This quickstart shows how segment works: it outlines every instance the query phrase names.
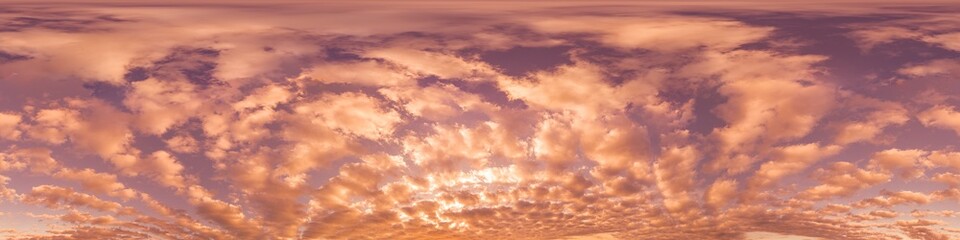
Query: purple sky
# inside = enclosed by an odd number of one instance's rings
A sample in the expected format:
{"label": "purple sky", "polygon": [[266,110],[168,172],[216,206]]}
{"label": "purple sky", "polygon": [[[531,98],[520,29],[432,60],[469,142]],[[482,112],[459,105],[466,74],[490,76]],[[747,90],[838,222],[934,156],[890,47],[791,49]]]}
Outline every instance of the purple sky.
{"label": "purple sky", "polygon": [[37,2],[10,2],[0,6],[0,238],[17,239],[752,239],[960,239],[960,108],[960,3],[893,1],[829,3],[817,1],[674,2],[412,2],[360,1],[353,3],[259,2]]}

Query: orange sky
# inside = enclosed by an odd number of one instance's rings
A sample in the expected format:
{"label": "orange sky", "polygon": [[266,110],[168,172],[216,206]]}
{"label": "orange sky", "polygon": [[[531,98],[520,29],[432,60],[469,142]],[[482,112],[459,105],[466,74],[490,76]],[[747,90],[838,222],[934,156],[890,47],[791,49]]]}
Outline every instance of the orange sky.
{"label": "orange sky", "polygon": [[679,2],[393,2],[367,1],[352,3],[289,1],[283,3],[74,1],[9,3],[0,9],[0,237],[11,239],[924,239],[960,239],[960,85],[953,83],[960,75],[960,5],[944,2],[726,2],[693,1]]}

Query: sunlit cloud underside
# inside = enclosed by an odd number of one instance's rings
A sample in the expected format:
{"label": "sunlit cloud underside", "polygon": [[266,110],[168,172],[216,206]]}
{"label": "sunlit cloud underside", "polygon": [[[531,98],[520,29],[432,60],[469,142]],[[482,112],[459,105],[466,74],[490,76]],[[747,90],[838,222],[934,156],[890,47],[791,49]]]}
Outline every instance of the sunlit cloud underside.
{"label": "sunlit cloud underside", "polygon": [[741,2],[737,4],[630,2],[369,2],[339,3],[35,2],[7,2],[0,6],[0,239],[830,239],[960,239],[960,5],[947,2]]}

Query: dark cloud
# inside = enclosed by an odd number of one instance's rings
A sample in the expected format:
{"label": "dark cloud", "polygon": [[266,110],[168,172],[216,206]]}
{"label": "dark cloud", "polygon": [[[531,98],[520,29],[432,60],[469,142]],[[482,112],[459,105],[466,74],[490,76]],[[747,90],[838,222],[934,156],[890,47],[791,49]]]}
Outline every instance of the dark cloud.
{"label": "dark cloud", "polygon": [[134,67],[129,69],[128,69],[127,73],[124,74],[124,80],[131,82],[143,81],[149,78],[149,73],[147,68],[143,67]]}
{"label": "dark cloud", "polygon": [[174,49],[166,56],[154,62],[149,66],[131,67],[124,76],[124,79],[131,82],[142,81],[149,77],[153,77],[165,80],[184,80],[196,85],[204,87],[212,85],[224,84],[222,80],[216,78],[214,74],[218,65],[217,60],[221,51],[209,48],[191,48],[181,47]]}
{"label": "dark cloud", "polygon": [[41,8],[20,8],[14,7],[5,13],[15,13],[17,16],[6,18],[0,17],[4,22],[0,24],[0,32],[18,32],[28,30],[49,30],[54,31],[76,33],[96,31],[102,31],[109,28],[103,25],[111,23],[131,22],[132,20],[121,18],[114,15],[94,14],[94,13],[78,11],[58,11]]}
{"label": "dark cloud", "polygon": [[0,51],[0,64],[17,61],[22,61],[32,59],[32,57],[27,55],[23,55]]}
{"label": "dark cloud", "polygon": [[496,67],[506,74],[514,76],[522,76],[530,72],[535,71],[549,70],[560,65],[568,64],[572,63],[569,58],[568,51],[572,48],[568,47],[517,47],[501,51],[491,51],[480,54],[480,59]]}

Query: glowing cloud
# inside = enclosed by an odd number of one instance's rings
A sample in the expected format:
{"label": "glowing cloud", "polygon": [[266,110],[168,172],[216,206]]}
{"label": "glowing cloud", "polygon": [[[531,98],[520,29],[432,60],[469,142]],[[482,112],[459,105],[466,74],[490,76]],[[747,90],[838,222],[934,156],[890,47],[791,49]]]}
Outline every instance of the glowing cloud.
{"label": "glowing cloud", "polygon": [[735,3],[573,2],[303,2],[107,2],[10,2],[0,8],[0,239],[872,239],[960,239],[960,73],[960,4],[897,1],[862,3],[743,2]]}

